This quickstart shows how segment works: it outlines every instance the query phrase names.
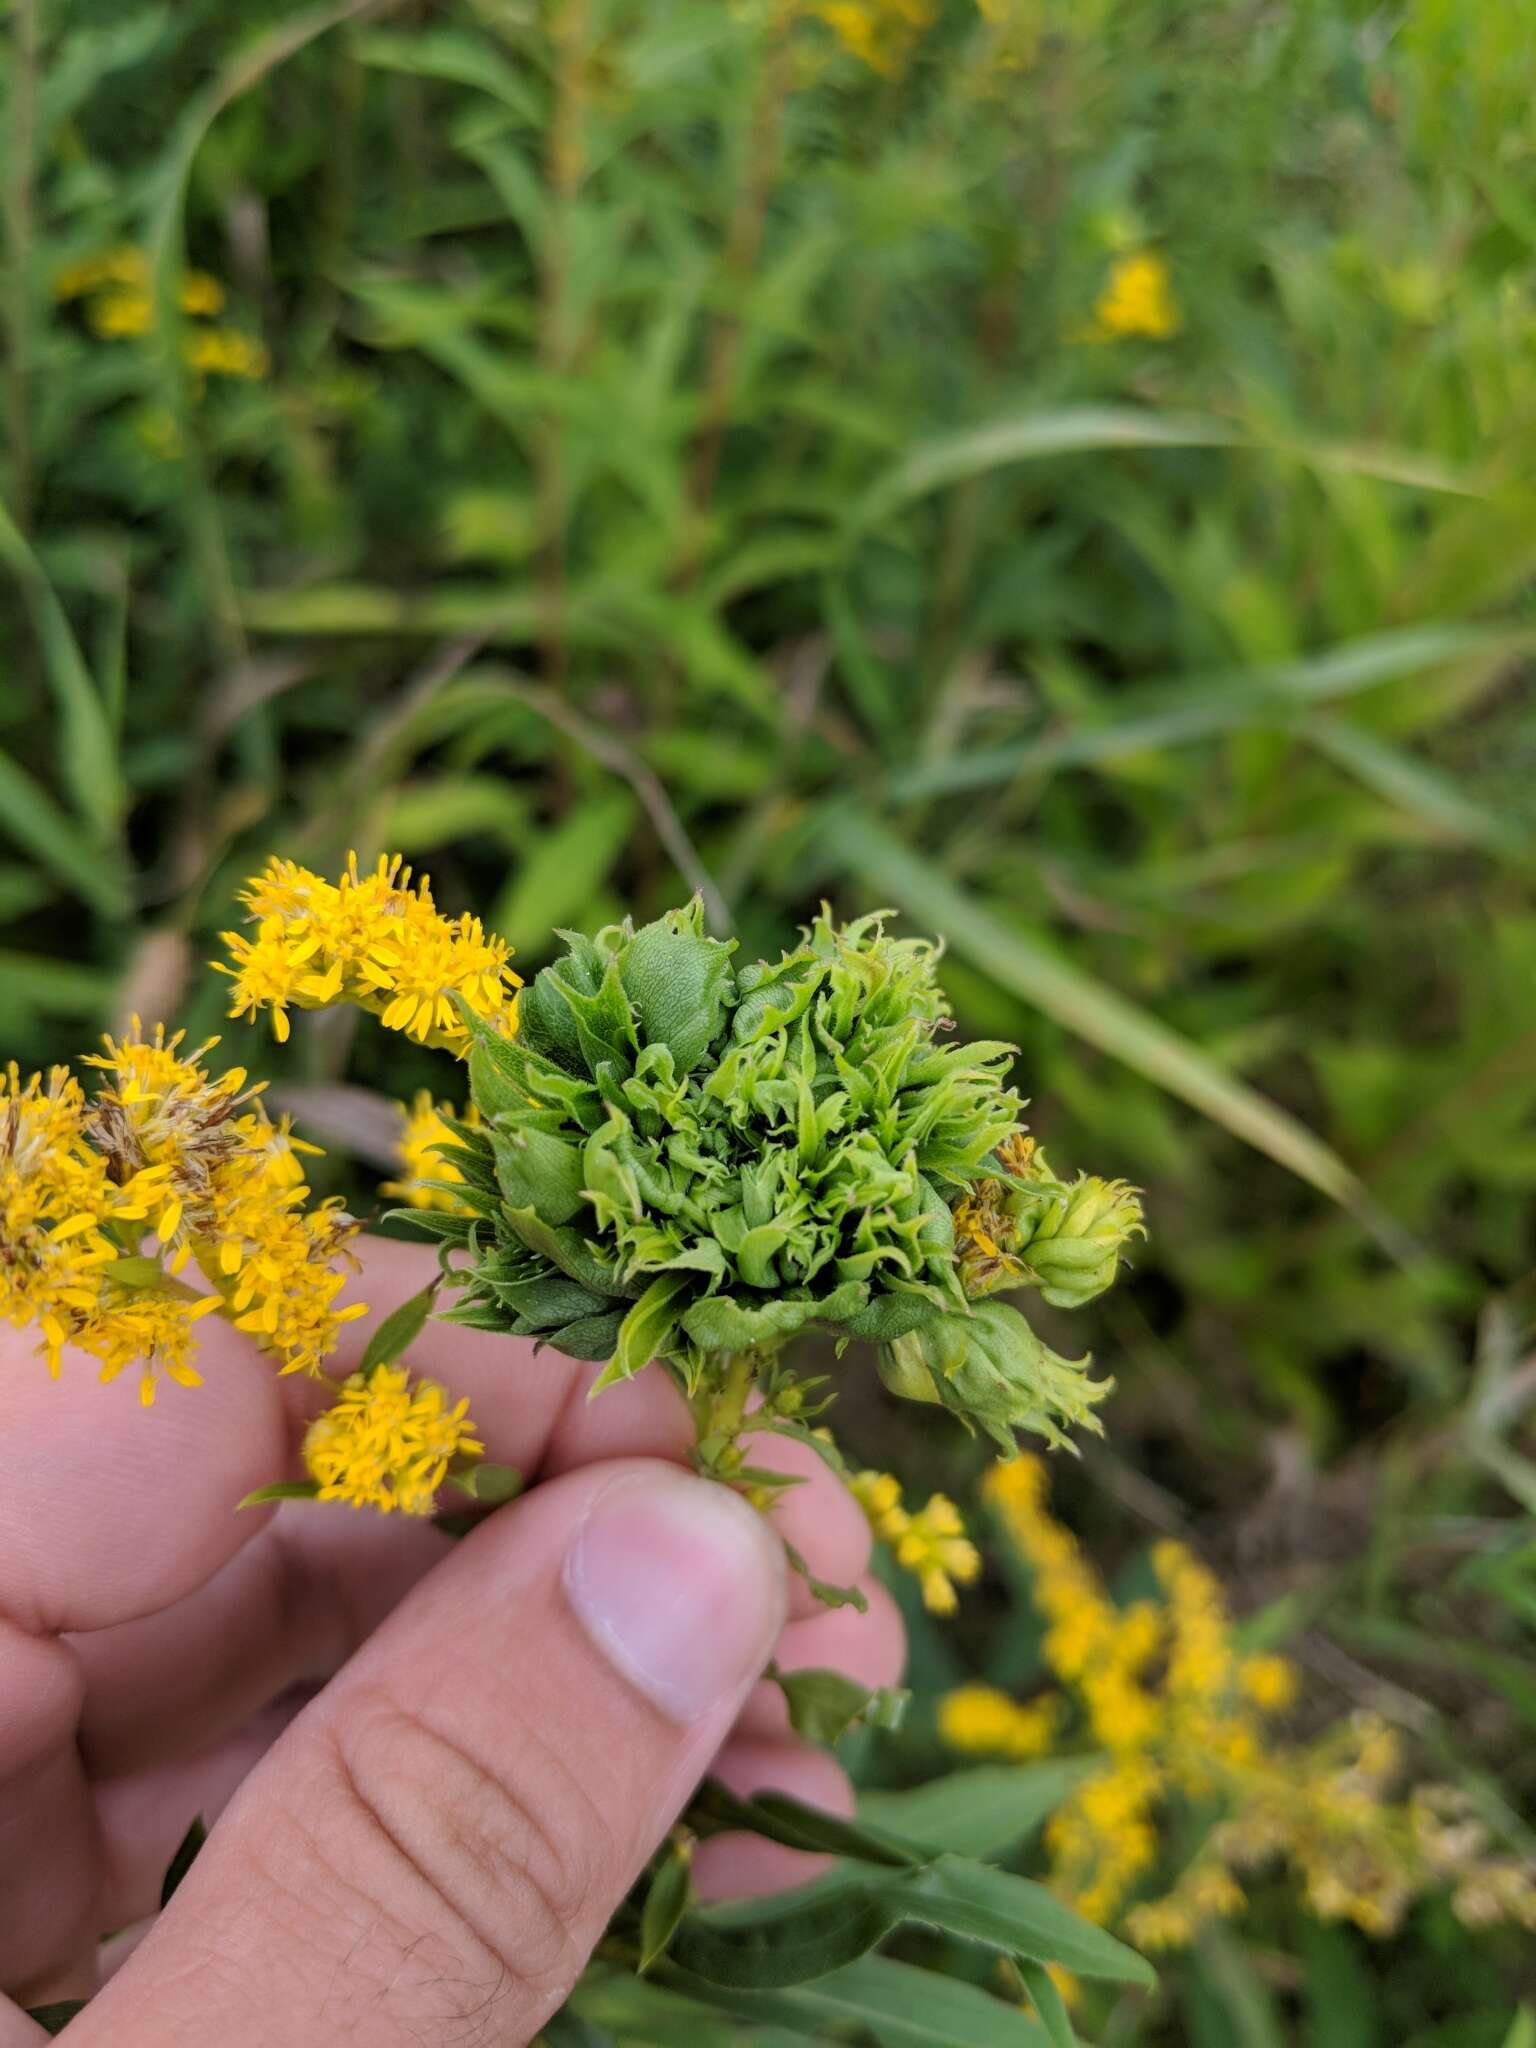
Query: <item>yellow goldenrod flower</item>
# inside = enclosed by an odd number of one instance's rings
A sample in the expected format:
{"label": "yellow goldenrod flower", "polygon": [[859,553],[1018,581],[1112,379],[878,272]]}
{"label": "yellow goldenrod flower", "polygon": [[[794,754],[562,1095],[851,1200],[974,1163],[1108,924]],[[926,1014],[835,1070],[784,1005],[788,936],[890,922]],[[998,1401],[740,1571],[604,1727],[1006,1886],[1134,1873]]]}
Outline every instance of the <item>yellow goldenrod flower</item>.
{"label": "yellow goldenrod flower", "polygon": [[467,1214],[466,1206],[439,1184],[463,1185],[463,1174],[440,1149],[456,1142],[446,1118],[450,1114],[475,1126],[481,1121],[473,1103],[462,1113],[436,1103],[427,1089],[416,1092],[410,1105],[396,1104],[401,1124],[397,1145],[402,1165],[401,1179],[380,1183],[380,1192],[397,1197],[412,1208]]}
{"label": "yellow goldenrod flower", "polygon": [[931,24],[936,11],[936,0],[817,0],[810,10],[829,27],[844,50],[883,76],[894,79],[900,75],[922,35]]}
{"label": "yellow goldenrod flower", "polygon": [[153,303],[147,293],[136,289],[124,289],[104,294],[91,301],[87,316],[93,331],[105,339],[114,339],[146,334],[153,325]]}
{"label": "yellow goldenrod flower", "polygon": [[[1103,1767],[1076,1787],[1049,1821],[1044,1835],[1053,1889],[1078,1911],[1150,1949],[1182,1946],[1212,1919],[1231,1917],[1246,1903],[1240,1873],[1282,1861],[1295,1874],[1309,1910],[1380,1936],[1395,1930],[1412,1900],[1434,1884],[1452,1885],[1452,1910],[1472,1922],[1493,1918],[1536,1928],[1536,1868],[1490,1852],[1484,1830],[1449,1787],[1420,1787],[1406,1804],[1392,1796],[1404,1762],[1397,1734],[1377,1716],[1358,1715],[1301,1748],[1275,1744],[1265,1723],[1293,1703],[1298,1678],[1287,1659],[1238,1651],[1220,1584],[1186,1545],[1172,1540],[1154,1545],[1151,1561],[1163,1597],[1120,1609],[1047,1506],[1044,1465],[1023,1454],[990,1472],[983,1491],[1033,1574],[1032,1597],[1046,1621],[1042,1656],[1077,1705],[1082,1733],[1103,1756]],[[966,1754],[1020,1755],[1015,1715],[1035,1712],[986,1687],[967,1686],[940,1703],[939,1729],[944,1741]],[[1195,1858],[1162,1892],[1144,1896],[1159,1854],[1159,1824],[1175,1798],[1221,1814]],[[1053,1747],[1069,1716],[1059,1695],[1044,1746]]]}
{"label": "yellow goldenrod flower", "polygon": [[193,331],[187,335],[183,350],[184,360],[195,373],[258,381],[267,375],[270,367],[270,356],[264,344],[239,330],[226,327],[215,327]]}
{"label": "yellow goldenrod flower", "polygon": [[[156,325],[153,282],[145,252],[126,245],[66,267],[54,280],[54,297],[61,302],[84,298],[87,323],[99,337],[114,340],[148,335]],[[265,377],[271,365],[267,349],[257,338],[230,327],[196,327],[184,337],[183,358],[194,374],[254,379]],[[176,292],[181,311],[193,320],[212,320],[223,310],[227,296],[221,281],[206,272],[194,270],[183,273]]]}
{"label": "yellow goldenrod flower", "polygon": [[385,1365],[366,1376],[356,1372],[345,1381],[333,1406],[309,1425],[302,1450],[308,1474],[319,1483],[319,1498],[342,1500],[354,1506],[426,1516],[454,1460],[482,1454],[485,1445],[474,1436],[466,1399],[447,1407],[444,1389],[431,1381],[412,1382],[406,1369]]}
{"label": "yellow goldenrod flower", "polygon": [[956,1585],[970,1583],[980,1574],[980,1554],[967,1538],[959,1511],[948,1497],[935,1493],[923,1508],[912,1514],[902,1504],[899,1483],[889,1474],[865,1470],[854,1475],[849,1483],[875,1534],[890,1547],[897,1563],[918,1578],[925,1606],[943,1616],[954,1612],[958,1604]]}
{"label": "yellow goldenrod flower", "polygon": [[111,250],[77,261],[59,272],[54,281],[54,298],[61,303],[99,290],[108,285],[146,291],[149,284],[148,261],[143,251],[130,245],[122,245]]}
{"label": "yellow goldenrod flower", "polygon": [[[358,1226],[334,1201],[310,1209],[299,1151],[315,1151],[269,1120],[240,1068],[212,1078],[201,1063],[218,1040],[186,1051],[182,1034],[145,1036],[136,1018],[128,1032],[85,1061],[105,1075],[93,1102],[63,1069],[22,1086],[14,1068],[0,1079],[0,1313],[15,1325],[37,1324],[53,1369],[66,1342],[99,1359],[105,1380],[138,1361],[146,1404],[160,1374],[194,1385],[192,1327],[208,1313],[224,1312],[286,1371],[318,1372],[347,1322],[366,1312],[365,1304],[336,1305],[350,1262],[347,1247]],[[178,1278],[193,1260],[216,1292],[198,1296]]]}
{"label": "yellow goldenrod flower", "polygon": [[956,1751],[1025,1760],[1047,1754],[1062,1719],[1062,1702],[1057,1695],[1048,1695],[1021,1705],[1006,1694],[990,1686],[975,1684],[955,1689],[942,1697],[938,1711],[939,1737]]}
{"label": "yellow goldenrod flower", "polygon": [[510,949],[468,913],[452,920],[438,913],[425,875],[414,885],[399,856],[381,857],[375,869],[360,874],[354,854],[336,885],[293,863],[276,859],[241,893],[256,925],[254,938],[233,931],[223,934],[235,965],[214,964],[233,979],[232,1017],[270,1009],[279,1041],[289,1036],[289,1008],[316,1008],[347,1000],[380,1017],[386,1027],[465,1055],[469,1038],[455,998],[508,1035],[515,1029],[517,976],[509,965]]}
{"label": "yellow goldenrod flower", "polygon": [[1166,261],[1155,252],[1144,250],[1123,254],[1114,260],[1107,280],[1094,305],[1092,322],[1085,338],[1105,340],[1136,336],[1165,340],[1180,330],[1181,318]]}

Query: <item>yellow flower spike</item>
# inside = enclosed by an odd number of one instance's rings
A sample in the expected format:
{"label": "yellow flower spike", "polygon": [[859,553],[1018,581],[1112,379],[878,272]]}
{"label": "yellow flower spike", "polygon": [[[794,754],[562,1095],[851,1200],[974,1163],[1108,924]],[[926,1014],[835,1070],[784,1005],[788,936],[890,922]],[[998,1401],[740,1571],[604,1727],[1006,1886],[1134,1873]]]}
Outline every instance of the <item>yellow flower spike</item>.
{"label": "yellow flower spike", "polygon": [[225,933],[233,965],[214,964],[233,979],[231,1016],[271,1011],[276,1035],[287,1037],[289,1008],[314,1008],[346,1000],[380,1017],[386,1027],[465,1056],[469,1037],[458,1008],[458,999],[507,1036],[515,1029],[518,977],[509,965],[510,949],[470,914],[447,918],[435,907],[428,877],[415,881],[399,857],[382,857],[372,871],[360,872],[354,854],[336,885],[292,863],[275,859],[241,894],[256,923],[255,935]]}
{"label": "yellow flower spike", "polygon": [[939,1736],[948,1746],[960,1752],[1026,1760],[1048,1754],[1061,1718],[1061,1701],[1052,1694],[1022,1705],[994,1687],[978,1684],[958,1688],[944,1695],[938,1706]]}
{"label": "yellow flower spike", "polygon": [[1152,339],[1168,339],[1181,327],[1181,315],[1172,291],[1170,274],[1166,261],[1154,251],[1140,250],[1117,256],[1093,309],[1093,320],[1084,338],[1107,340],[1137,336]]}
{"label": "yellow flower spike", "polygon": [[926,1608],[939,1615],[953,1614],[958,1605],[957,1584],[969,1584],[979,1576],[982,1557],[966,1536],[958,1508],[945,1496],[937,1493],[915,1514],[903,1508],[899,1483],[892,1475],[869,1470],[852,1475],[849,1485],[877,1537],[890,1547],[897,1564],[917,1577]]}
{"label": "yellow flower spike", "polygon": [[466,1399],[449,1408],[443,1388],[425,1379],[413,1384],[406,1369],[385,1364],[366,1376],[356,1372],[345,1381],[333,1406],[311,1423],[302,1446],[306,1469],[319,1486],[319,1498],[414,1515],[431,1514],[436,1493],[454,1460],[481,1454],[485,1445],[475,1436]]}

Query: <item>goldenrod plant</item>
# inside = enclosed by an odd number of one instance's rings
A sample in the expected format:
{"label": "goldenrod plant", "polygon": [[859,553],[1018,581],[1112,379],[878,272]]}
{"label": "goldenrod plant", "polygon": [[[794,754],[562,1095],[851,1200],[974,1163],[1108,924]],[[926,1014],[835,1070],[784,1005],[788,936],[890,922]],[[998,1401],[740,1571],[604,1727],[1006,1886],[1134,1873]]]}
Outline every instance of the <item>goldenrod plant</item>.
{"label": "goldenrod plant", "polygon": [[1443,1892],[1456,1918],[1475,1928],[1502,1922],[1536,1932],[1536,1865],[1497,1845],[1465,1792],[1448,1784],[1413,1781],[1402,1737],[1377,1713],[1357,1712],[1309,1739],[1287,1739],[1283,1720],[1299,1698],[1300,1672],[1282,1656],[1240,1648],[1219,1582],[1183,1542],[1167,1539],[1151,1550],[1157,1596],[1118,1605],[1068,1529],[1049,1511],[1047,1474],[1039,1458],[1028,1454],[992,1468],[984,1490],[1004,1533],[1030,1571],[1031,1595],[1044,1625],[1040,1655],[1050,1683],[1022,1701],[995,1687],[973,1684],[951,1690],[938,1705],[939,1734],[961,1755],[1028,1761],[1069,1753],[1092,1762],[1048,1819],[1043,1835],[1050,1884],[1075,1910],[1152,1951],[1184,1948],[1211,1924],[1243,1913],[1251,1881],[1277,1865],[1290,1870],[1309,1913],[1383,1938],[1396,1932],[1417,1899]]}
{"label": "goldenrod plant", "polygon": [[[1073,1426],[1095,1428],[1108,1384],[1050,1350],[999,1291],[1030,1287],[1067,1306],[1107,1288],[1141,1215],[1123,1184],[1057,1180],[1022,1127],[1006,1044],[951,1042],[933,942],[893,936],[879,914],[839,925],[825,909],[782,958],[749,964],[704,930],[701,904],[578,937],[523,990],[506,946],[469,913],[449,918],[398,856],[363,869],[354,856],[336,882],[277,858],[242,893],[249,928],[226,933],[231,1016],[266,1015],[283,1042],[294,1012],[347,1003],[466,1063],[470,1102],[455,1116],[425,1092],[401,1109],[401,1221],[437,1241],[442,1279],[392,1312],[302,1439],[303,1478],[266,1486],[250,1502],[296,1497],[409,1516],[433,1515],[445,1487],[488,1507],[512,1496],[520,1475],[487,1462],[467,1401],[412,1373],[404,1354],[444,1295],[443,1320],[601,1362],[592,1396],[659,1360],[692,1406],[698,1468],[768,1509],[788,1479],[748,1462],[744,1440],[761,1431],[796,1437],[845,1469],[821,1418],[840,1373],[804,1378],[784,1354],[802,1333],[875,1348],[881,1378],[894,1394],[948,1410],[1010,1451],[1020,1428],[1062,1445]],[[92,1098],[68,1072],[0,1081],[0,1306],[58,1372],[66,1344],[98,1358],[105,1379],[136,1362],[146,1404],[162,1376],[195,1388],[196,1324],[221,1313],[288,1372],[322,1375],[342,1327],[366,1306],[340,1302],[356,1221],[333,1201],[311,1204],[295,1141],[237,1067],[215,1077],[204,1064],[217,1045],[135,1027],[85,1062],[106,1076]],[[1019,1958],[1044,1999],[1047,1966],[1145,1982],[1141,1958],[1025,1882],[774,1798],[742,1801],[709,1784],[613,1929],[613,1948],[650,1972],[667,1954],[704,2005],[799,1985],[861,1961],[884,1935],[912,1920]],[[738,1927],[692,1912],[687,1847],[701,1835],[739,1829],[844,1857],[857,1910],[849,1917],[789,1898]],[[888,1474],[860,1473],[853,1490],[935,1613],[949,1613],[981,1562],[944,1495],[909,1514]],[[822,1670],[771,1671],[799,1734],[832,1741],[857,1722],[893,1725],[903,1698]],[[822,1584],[786,1545],[819,1600],[863,1604],[859,1590]],[[539,1369],[509,1347],[508,1371]]]}

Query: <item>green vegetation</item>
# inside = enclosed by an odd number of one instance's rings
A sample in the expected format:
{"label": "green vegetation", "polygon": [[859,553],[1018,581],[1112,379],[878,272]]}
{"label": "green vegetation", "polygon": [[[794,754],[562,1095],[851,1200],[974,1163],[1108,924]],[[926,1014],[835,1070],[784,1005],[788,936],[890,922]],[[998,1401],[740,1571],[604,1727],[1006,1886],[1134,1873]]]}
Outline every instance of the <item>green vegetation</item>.
{"label": "green vegetation", "polygon": [[[516,945],[525,974],[627,909],[643,920],[698,889],[709,921],[771,958],[825,898],[948,938],[943,977],[966,1035],[1011,1040],[1044,1144],[1143,1186],[1151,1234],[1120,1288],[1041,1336],[1114,1374],[1105,1440],[1052,1468],[1061,1514],[1134,1590],[1150,1538],[1182,1532],[1218,1571],[1254,1645],[1286,1645],[1303,1671],[1302,1727],[1372,1707],[1521,1854],[1536,1818],[1536,1454],[1530,1326],[1536,1186],[1536,617],[1526,592],[1536,563],[1536,7],[1215,0],[952,0],[798,9],[787,0],[414,0],[408,5],[11,0],[4,80],[0,1050],[28,1066],[71,1055],[129,1010],[216,1030],[222,992],[204,971],[241,880],[275,850],[323,869],[398,849]],[[1528,1936],[1470,1933],[1436,1900],[1383,1940],[1310,1919],[1279,1881],[1218,1940],[1161,1962],[1156,1994],[1090,1992],[1075,2020],[1107,2043],[1499,2048],[1535,1983]],[[330,1145],[335,1186],[372,1187],[387,1126],[346,1082],[391,1098],[455,1086],[444,1057],[321,1017],[284,1049],[230,1026]],[[868,1777],[896,1789],[936,1773],[932,1699],[964,1676],[1014,1686],[1037,1668],[1037,1622],[1002,1556],[942,1634],[914,1608],[916,1706],[903,1733],[850,1738]],[[871,1390],[840,1410],[848,1449],[968,1498],[983,1457]]]}

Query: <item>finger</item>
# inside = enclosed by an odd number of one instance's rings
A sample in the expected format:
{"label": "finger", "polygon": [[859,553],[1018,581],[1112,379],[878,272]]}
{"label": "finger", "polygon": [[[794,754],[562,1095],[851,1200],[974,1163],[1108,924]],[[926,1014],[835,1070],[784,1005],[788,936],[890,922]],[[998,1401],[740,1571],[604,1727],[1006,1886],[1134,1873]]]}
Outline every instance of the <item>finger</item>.
{"label": "finger", "polygon": [[[835,1670],[871,1689],[898,1684],[905,1664],[906,1648],[904,1624],[894,1599],[880,1582],[867,1576],[859,1583],[869,1605],[863,1615],[852,1607],[822,1609],[810,1619],[793,1621],[787,1626],[774,1653],[777,1666],[785,1672],[814,1669]],[[782,1689],[769,1679],[752,1689],[732,1738],[782,1740],[791,1735],[788,1708]]]}
{"label": "finger", "polygon": [[300,1684],[318,1685],[333,1674],[421,1577],[447,1553],[450,1539],[421,1518],[365,1516],[320,1503],[286,1502],[266,1528],[195,1593],[155,1614],[69,1639],[87,1683],[78,1739],[92,1778],[114,1777],[205,1748],[232,1734],[275,1697]]}
{"label": "finger", "polygon": [[[868,1570],[873,1542],[867,1519],[847,1490],[809,1445],[765,1432],[752,1432],[745,1440],[751,1465],[785,1473],[799,1482],[785,1489],[771,1512],[772,1523],[786,1545],[793,1546],[815,1576],[839,1587],[855,1585]],[[791,1613],[797,1620],[825,1611],[803,1579],[797,1574],[791,1581]]]}
{"label": "finger", "polygon": [[23,1997],[39,1992],[87,1957],[99,1930],[96,1917],[94,1816],[73,1733],[81,1696],[81,1678],[69,1650],[0,1620],[0,1988]]}
{"label": "finger", "polygon": [[[266,1517],[232,1512],[245,1493],[284,1474],[288,1457],[288,1426],[273,1370],[232,1329],[206,1322],[201,1364],[206,1383],[195,1391],[172,1387],[147,1411],[129,1374],[103,1387],[93,1361],[67,1350],[56,1382],[33,1359],[4,1355],[6,1399],[0,1422],[0,1611],[35,1634],[94,1629],[158,1610],[201,1584],[260,1529]],[[22,1342],[6,1331],[0,1352],[25,1351]]]}
{"label": "finger", "polygon": [[479,1527],[415,1591],[293,1725],[243,1786],[165,1916],[76,2024],[79,2048],[258,2047],[320,2048],[365,2010],[370,2048],[416,2048],[463,2040],[467,2021],[512,2043],[527,2040],[564,1997],[610,1917],[720,1743],[778,1634],[784,1614],[783,1560],[760,1518],[726,1490],[656,1462],[602,1464],[552,1481]]}
{"label": "finger", "polygon": [[41,2026],[27,2017],[20,2007],[0,1996],[0,2048],[39,2048],[50,2038]]}
{"label": "finger", "polygon": [[[829,1754],[794,1741],[758,1742],[733,1740],[715,1761],[714,1774],[743,1799],[772,1789],[834,1814],[852,1815],[856,1801],[847,1775]],[[744,1832],[730,1832],[698,1844],[692,1865],[695,1888],[703,1899],[754,1896],[786,1889],[814,1878],[830,1867],[831,1858],[793,1850]]]}
{"label": "finger", "polygon": [[210,1829],[222,1814],[239,1787],[313,1695],[309,1688],[298,1687],[267,1704],[236,1732],[195,1755],[148,1768],[95,1788],[95,1803],[101,1872],[99,1927],[121,1928],[157,1912],[165,1873],[194,1818]]}

